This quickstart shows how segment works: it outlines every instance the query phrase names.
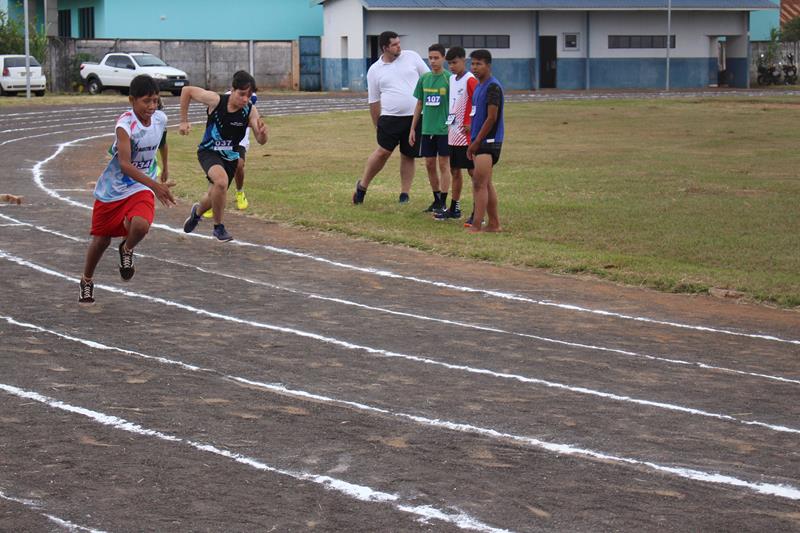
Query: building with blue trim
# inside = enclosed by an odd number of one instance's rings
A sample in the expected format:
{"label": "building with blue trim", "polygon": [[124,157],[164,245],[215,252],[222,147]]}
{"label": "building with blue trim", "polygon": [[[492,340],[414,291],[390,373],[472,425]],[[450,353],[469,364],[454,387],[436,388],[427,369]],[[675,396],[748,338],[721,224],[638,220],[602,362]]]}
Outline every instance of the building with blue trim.
{"label": "building with blue trim", "polygon": [[[323,8],[306,0],[238,0],[232,3],[204,0],[140,0],[133,2],[118,0],[29,0],[29,16],[47,29],[48,35],[66,38],[101,39],[188,40],[295,40],[300,36],[321,36]],[[21,0],[0,0],[0,9],[4,8],[10,18],[22,20],[24,13]]]}
{"label": "building with blue trim", "polygon": [[321,54],[323,90],[365,90],[367,68],[379,55],[377,36],[386,29],[398,32],[403,48],[415,50],[425,57],[429,44],[441,42],[447,46],[459,44],[468,50],[486,47],[493,53],[493,73],[510,89],[666,88],[668,64],[670,88],[698,88],[717,84],[720,79],[735,87],[749,87],[749,28],[751,11],[776,10],[777,6],[769,0],[671,0],[671,29],[669,56],[667,60],[667,0],[315,0],[325,8]]}

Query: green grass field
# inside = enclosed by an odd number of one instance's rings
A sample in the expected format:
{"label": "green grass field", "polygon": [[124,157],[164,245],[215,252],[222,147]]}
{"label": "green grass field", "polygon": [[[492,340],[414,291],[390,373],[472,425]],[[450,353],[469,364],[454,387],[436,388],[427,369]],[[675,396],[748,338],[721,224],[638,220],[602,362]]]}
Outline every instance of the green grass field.
{"label": "green grass field", "polygon": [[[715,287],[740,291],[752,299],[789,307],[800,306],[800,129],[800,98],[788,97],[760,98],[586,101],[508,104],[506,110],[506,142],[495,175],[504,234],[468,236],[459,222],[440,223],[421,213],[432,199],[423,164],[419,162],[409,205],[398,205],[399,161],[395,154],[370,188],[365,204],[355,208],[350,201],[355,182],[376,143],[368,112],[332,113],[312,116],[266,117],[271,129],[269,143],[262,147],[253,142],[247,161],[246,189],[254,216],[320,230],[338,232],[383,242],[410,246],[435,253],[546,269],[561,273],[585,273],[620,282],[676,292],[704,292]],[[170,134],[171,171],[181,198],[196,199],[206,186],[194,153],[202,128],[196,125],[189,138]],[[467,214],[471,208],[471,189],[466,185],[463,204]]]}

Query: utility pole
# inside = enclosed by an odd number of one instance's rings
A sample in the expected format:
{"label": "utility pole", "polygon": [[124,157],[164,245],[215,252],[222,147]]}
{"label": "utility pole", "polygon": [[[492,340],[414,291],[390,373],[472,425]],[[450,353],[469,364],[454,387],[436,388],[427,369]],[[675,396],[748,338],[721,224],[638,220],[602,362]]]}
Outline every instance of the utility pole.
{"label": "utility pole", "polygon": [[666,91],[670,91],[670,60],[671,38],[671,6],[672,0],[667,0],[667,25],[666,48]]}
{"label": "utility pole", "polygon": [[26,78],[26,98],[31,99],[31,91],[30,82],[31,78],[30,65],[29,19],[28,6],[28,0],[24,0],[23,10],[24,8],[24,32],[25,54]]}

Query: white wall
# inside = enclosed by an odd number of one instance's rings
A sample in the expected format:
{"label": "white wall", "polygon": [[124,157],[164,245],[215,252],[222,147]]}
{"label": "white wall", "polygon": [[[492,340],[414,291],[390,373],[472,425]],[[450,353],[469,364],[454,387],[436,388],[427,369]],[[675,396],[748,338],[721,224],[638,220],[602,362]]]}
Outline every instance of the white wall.
{"label": "white wall", "polygon": [[[400,34],[402,48],[416,51],[423,57],[427,57],[427,50],[430,45],[436,43],[440,34],[494,35],[510,35],[510,49],[489,49],[495,58],[533,58],[535,40],[534,14],[529,11],[503,12],[465,11],[367,11],[365,29],[367,35],[378,35],[384,31],[390,30]],[[473,49],[467,49],[468,54]]]}
{"label": "white wall", "polygon": [[[608,49],[608,35],[666,35],[667,18],[665,12],[644,12],[632,13],[610,12],[594,12],[591,16],[591,56],[595,58],[624,58],[663,57],[665,53],[664,49]],[[676,37],[676,48],[671,50],[672,57],[691,58],[709,57],[710,38],[718,36],[746,35],[746,16],[741,12],[696,12],[672,11],[672,32]]]}
{"label": "white wall", "polygon": [[[540,27],[539,32],[540,36],[557,36],[557,54],[559,58],[581,58],[586,57],[586,12],[541,12],[539,18],[539,23]],[[579,34],[578,50],[564,50],[564,33],[575,33]]]}
{"label": "white wall", "polygon": [[363,59],[366,55],[365,51],[364,12],[363,6],[359,0],[330,0],[324,4],[323,18],[324,32],[321,41],[321,58],[341,58],[342,44],[342,37],[347,37],[348,49],[348,58]]}

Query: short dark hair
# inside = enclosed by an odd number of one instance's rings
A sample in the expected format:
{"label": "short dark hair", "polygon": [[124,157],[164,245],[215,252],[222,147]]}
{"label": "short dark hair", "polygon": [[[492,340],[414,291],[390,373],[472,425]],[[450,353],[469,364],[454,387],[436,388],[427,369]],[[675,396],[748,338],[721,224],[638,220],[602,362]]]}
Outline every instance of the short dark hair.
{"label": "short dark hair", "polygon": [[234,74],[232,82],[232,88],[236,90],[250,89],[253,92],[257,92],[256,83],[252,75],[247,72],[243,70],[239,70]]}
{"label": "short dark hair", "polygon": [[158,85],[152,77],[146,74],[142,74],[137,76],[130,82],[129,93],[133,98],[140,98],[160,93]]}
{"label": "short dark hair", "polygon": [[380,34],[378,41],[381,52],[383,52],[384,48],[388,46],[392,39],[400,37],[397,33],[393,31],[385,31]]}
{"label": "short dark hair", "polygon": [[464,48],[460,46],[454,46],[449,49],[446,54],[445,59],[448,61],[458,58],[466,58],[466,52]]}
{"label": "short dark hair", "polygon": [[479,49],[472,52],[471,51],[470,58],[474,60],[480,60],[488,64],[492,64],[492,58],[491,53],[487,50],[483,49]]}
{"label": "short dark hair", "polygon": [[436,43],[429,46],[428,51],[431,52],[435,52],[433,51],[439,52],[444,58],[446,52],[445,48],[442,44]]}

